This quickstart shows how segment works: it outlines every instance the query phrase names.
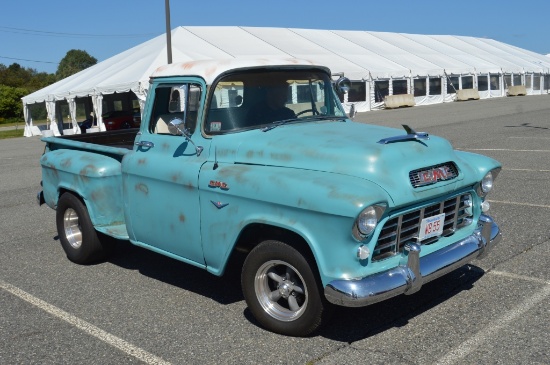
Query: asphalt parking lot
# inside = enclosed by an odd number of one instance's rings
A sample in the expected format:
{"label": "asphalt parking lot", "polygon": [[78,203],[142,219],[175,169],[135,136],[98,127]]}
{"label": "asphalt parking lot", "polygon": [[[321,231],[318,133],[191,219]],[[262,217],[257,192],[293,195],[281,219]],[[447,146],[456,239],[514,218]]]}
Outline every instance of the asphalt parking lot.
{"label": "asphalt parking lot", "polygon": [[53,210],[35,203],[40,179],[39,159],[44,146],[38,137],[0,140],[0,339],[0,364],[371,364],[550,364],[550,269],[550,188],[550,95],[464,102],[362,113],[355,121],[401,128],[401,124],[449,139],[455,148],[491,156],[504,164],[490,198],[492,215],[503,230],[503,240],[485,260],[477,261],[424,286],[420,292],[363,308],[341,308],[321,331],[307,338],[290,338],[267,332],[258,326],[248,311],[239,287],[238,270],[231,270],[227,277],[218,278],[200,270],[124,242],[118,244],[113,256],[106,262],[88,266],[78,266],[67,260],[58,241]]}

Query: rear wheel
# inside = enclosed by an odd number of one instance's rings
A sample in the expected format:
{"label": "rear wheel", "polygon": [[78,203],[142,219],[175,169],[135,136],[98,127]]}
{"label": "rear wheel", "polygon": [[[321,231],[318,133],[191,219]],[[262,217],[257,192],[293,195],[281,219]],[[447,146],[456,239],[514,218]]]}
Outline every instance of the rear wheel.
{"label": "rear wheel", "polygon": [[321,294],[321,289],[313,269],[313,263],[294,248],[289,245],[279,241],[265,241],[254,248],[247,257],[243,266],[242,277],[242,285],[244,297],[251,312],[261,325],[267,329],[277,333],[293,336],[305,336],[318,328],[327,316],[330,305]]}
{"label": "rear wheel", "polygon": [[111,248],[107,242],[100,240],[98,233],[94,228],[85,205],[79,198],[70,193],[64,193],[60,197],[56,211],[56,224],[61,244],[69,260],[79,264],[88,264],[103,259]]}

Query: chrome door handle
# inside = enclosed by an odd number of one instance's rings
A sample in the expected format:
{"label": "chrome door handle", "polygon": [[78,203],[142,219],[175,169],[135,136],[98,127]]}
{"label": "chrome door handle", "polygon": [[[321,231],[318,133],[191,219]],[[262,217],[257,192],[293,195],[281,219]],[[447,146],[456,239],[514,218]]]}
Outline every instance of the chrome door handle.
{"label": "chrome door handle", "polygon": [[153,142],[145,141],[138,141],[140,142],[135,142],[135,145],[142,147],[149,148],[155,147]]}

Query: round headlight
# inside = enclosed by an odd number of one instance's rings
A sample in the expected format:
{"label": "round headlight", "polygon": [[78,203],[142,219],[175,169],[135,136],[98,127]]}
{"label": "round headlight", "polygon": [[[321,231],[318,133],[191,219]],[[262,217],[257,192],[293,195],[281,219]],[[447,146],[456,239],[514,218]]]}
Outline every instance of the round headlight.
{"label": "round headlight", "polygon": [[481,191],[485,194],[489,193],[492,190],[493,186],[493,177],[492,172],[488,172],[484,177],[481,182],[480,187],[481,187]]}
{"label": "round headlight", "polygon": [[361,212],[357,220],[357,227],[360,233],[365,236],[369,235],[375,228],[378,222],[378,220],[375,208],[372,205]]}

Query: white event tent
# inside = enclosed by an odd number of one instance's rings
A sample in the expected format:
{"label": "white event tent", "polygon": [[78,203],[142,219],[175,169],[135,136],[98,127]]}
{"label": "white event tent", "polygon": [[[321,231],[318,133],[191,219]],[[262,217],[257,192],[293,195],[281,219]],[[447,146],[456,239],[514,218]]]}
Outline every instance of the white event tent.
{"label": "white event tent", "polygon": [[[408,94],[413,96],[415,105],[429,104],[453,101],[459,89],[475,89],[481,98],[506,96],[509,86],[524,85],[527,95],[550,93],[550,57],[489,39],[447,35],[426,35],[360,31],[222,26],[176,27],[171,33],[173,63],[204,59],[284,57],[304,58],[327,66],[335,73],[342,73],[352,81],[352,88],[343,101],[347,109],[354,103],[357,111],[367,111],[384,107],[384,97],[388,95]],[[76,102],[89,99],[101,130],[105,130],[101,116],[104,111],[105,98],[132,91],[142,108],[147,92],[150,74],[157,68],[166,63],[166,38],[164,34],[112,57],[78,73],[22,98],[26,123],[25,136],[42,133],[33,124],[28,107],[36,103],[45,103],[51,131],[56,135],[60,134],[59,127],[64,122],[58,103],[66,103],[69,111],[68,122],[73,125],[65,133],[80,133],[76,121]]]}

